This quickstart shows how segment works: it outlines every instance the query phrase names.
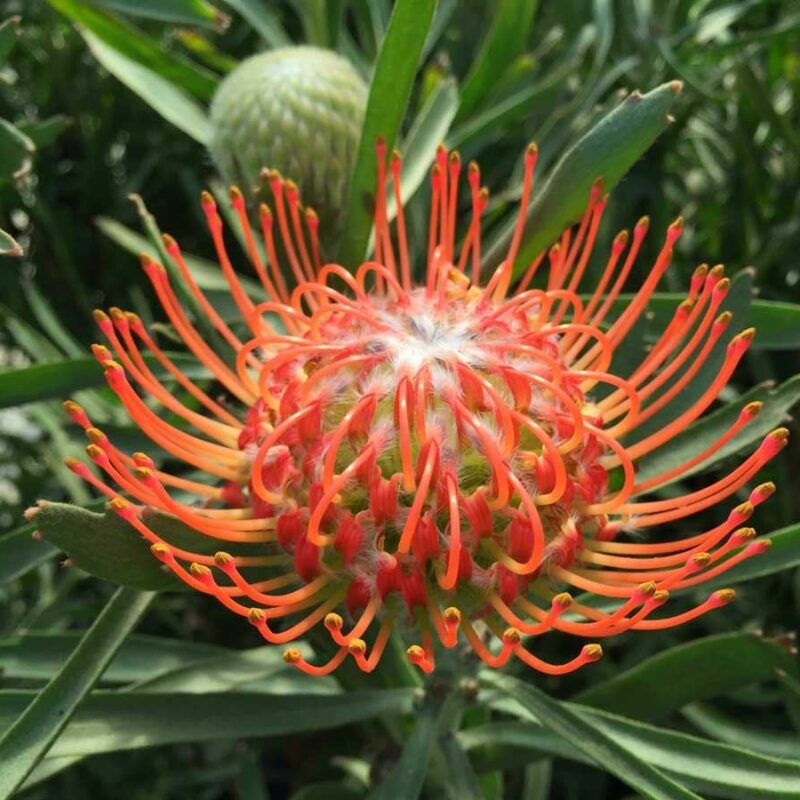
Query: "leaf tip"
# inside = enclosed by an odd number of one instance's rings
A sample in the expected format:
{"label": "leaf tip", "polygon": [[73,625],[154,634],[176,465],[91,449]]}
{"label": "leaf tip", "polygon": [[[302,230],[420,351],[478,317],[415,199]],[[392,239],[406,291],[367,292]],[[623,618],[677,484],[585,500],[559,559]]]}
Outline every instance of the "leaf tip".
{"label": "leaf tip", "polygon": [[214,8],[212,14],[213,18],[212,19],[213,24],[217,32],[225,32],[228,28],[230,24],[230,17],[218,9]]}
{"label": "leaf tip", "polygon": [[24,514],[24,518],[28,521],[33,521],[35,518],[47,504],[47,501],[43,500],[38,500],[34,506],[32,506],[25,510]]}

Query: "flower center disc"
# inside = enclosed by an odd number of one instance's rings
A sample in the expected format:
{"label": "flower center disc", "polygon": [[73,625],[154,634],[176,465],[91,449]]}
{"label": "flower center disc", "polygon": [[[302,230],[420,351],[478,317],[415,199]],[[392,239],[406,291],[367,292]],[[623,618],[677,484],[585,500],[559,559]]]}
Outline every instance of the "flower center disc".
{"label": "flower center disc", "polygon": [[596,409],[586,401],[582,381],[570,372],[563,355],[567,349],[586,345],[552,327],[553,303],[540,292],[528,292],[507,303],[496,303],[488,293],[449,279],[437,293],[422,287],[397,298],[369,295],[354,301],[321,285],[306,294],[312,324],[302,338],[287,333],[264,358],[258,379],[267,394],[252,407],[240,444],[253,454],[252,504],[256,515],[275,516],[280,546],[294,555],[298,571],[309,579],[329,569],[347,583],[351,607],[361,605],[376,590],[383,597],[399,591],[410,608],[426,604],[427,593],[458,589],[460,607],[478,606],[486,592],[498,584],[509,601],[549,564],[569,564],[584,532],[595,533],[606,520],[590,508],[607,489],[607,471],[600,463],[608,448],[600,437]]}

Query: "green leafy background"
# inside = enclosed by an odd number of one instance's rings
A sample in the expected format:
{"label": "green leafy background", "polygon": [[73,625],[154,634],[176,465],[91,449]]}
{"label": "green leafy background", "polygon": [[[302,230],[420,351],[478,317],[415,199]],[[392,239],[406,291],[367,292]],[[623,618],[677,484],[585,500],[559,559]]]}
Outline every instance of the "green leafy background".
{"label": "green leafy background", "polygon": [[[724,582],[739,589],[739,602],[679,630],[609,640],[602,662],[558,681],[516,669],[426,684],[399,657],[367,679],[344,670],[336,679],[310,679],[286,668],[279,654],[203,596],[179,592],[150,559],[137,557],[138,538],[104,510],[61,460],[82,454],[82,438],[66,423],[57,400],[73,394],[126,448],[139,443],[86,349],[94,338],[91,309],[103,303],[129,306],[150,321],[153,305],[134,254],[154,248],[155,221],[180,240],[199,283],[219,302],[222,290],[196,198],[215,175],[206,151],[208,102],[223,74],[253,52],[302,42],[333,48],[350,59],[372,86],[339,249],[343,263],[360,259],[369,241],[374,139],[379,134],[406,153],[403,194],[424,209],[426,169],[440,140],[479,161],[490,190],[487,262],[505,245],[519,192],[524,146],[533,138],[539,145],[538,187],[521,253],[533,256],[579,214],[589,186],[601,173],[613,192],[600,245],[647,213],[657,231],[683,213],[687,228],[649,315],[631,337],[630,360],[667,322],[697,262],[725,263],[735,279],[727,303],[739,328],[755,324],[759,335],[723,399],[766,402],[762,418],[721,451],[715,468],[723,469],[768,429],[788,421],[800,393],[800,149],[800,8],[787,0],[503,0],[497,3],[474,0],[47,0],[0,4],[0,335],[0,676],[0,798],[195,798],[253,800],[473,799],[800,798],[800,674],[794,637],[800,606],[800,490],[796,442],[763,474],[780,488],[755,520],[774,545],[766,555],[740,565]],[[737,413],[721,406],[639,467],[643,475],[660,473],[720,434]],[[38,521],[47,541],[35,540],[22,512],[40,497],[84,507],[49,506]],[[547,638],[544,655],[559,660],[565,643]],[[422,212],[408,217],[412,232],[425,230]],[[633,281],[642,281],[651,252],[645,252]]]}

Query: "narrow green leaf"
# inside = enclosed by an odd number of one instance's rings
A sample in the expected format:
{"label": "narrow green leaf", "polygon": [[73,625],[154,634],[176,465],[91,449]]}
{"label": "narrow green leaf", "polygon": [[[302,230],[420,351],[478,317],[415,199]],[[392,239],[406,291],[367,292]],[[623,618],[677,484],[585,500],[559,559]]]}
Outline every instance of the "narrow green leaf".
{"label": "narrow green leaf", "polygon": [[[448,77],[441,79],[416,118],[403,144],[404,155],[403,168],[401,179],[401,196],[404,203],[410,199],[421,185],[429,171],[434,159],[437,147],[445,138],[458,106],[458,91],[454,80]],[[390,219],[394,217],[396,210],[392,194],[387,205]]]}
{"label": "narrow green leaf", "polygon": [[[207,663],[220,657],[240,654],[235,651],[213,645],[164,637],[135,635],[129,637],[117,652],[102,676],[101,682],[114,684],[149,681],[170,674],[176,674],[195,665]],[[48,681],[56,675],[80,640],[80,633],[56,633],[32,631],[18,638],[0,640],[0,670],[6,678],[19,678]]]}
{"label": "narrow green leaf", "polygon": [[276,13],[262,0],[223,0],[227,5],[243,17],[269,46],[275,48],[289,46],[293,43],[285,31]]}
{"label": "narrow green leaf", "polygon": [[575,73],[576,65],[574,61],[570,61],[552,70],[540,80],[531,80],[508,96],[486,105],[484,109],[455,126],[445,142],[449,148],[463,148],[480,145],[492,140],[515,123],[519,123],[526,118],[541,104],[553,97],[557,89]]}
{"label": "narrow green leaf", "polygon": [[496,5],[495,17],[480,50],[474,59],[472,68],[464,80],[461,91],[461,101],[459,112],[459,119],[467,118],[497,84],[514,60],[526,45],[533,22],[538,0],[505,0]]}
{"label": "narrow green leaf", "polygon": [[319,47],[335,49],[332,20],[329,15],[335,15],[336,11],[341,11],[338,0],[305,0],[302,6],[301,20],[303,24],[305,43]]}
{"label": "narrow green leaf", "polygon": [[[284,663],[282,648],[268,645],[239,652],[228,652],[190,663],[137,683],[131,690],[164,693],[181,692],[201,695],[213,692],[240,691],[280,694],[292,693],[327,694],[339,692],[341,688],[334,679],[308,676]],[[306,659],[314,659],[314,652],[305,642],[299,642],[298,648]]]}
{"label": "narrow green leaf", "polygon": [[[137,256],[144,252],[158,260],[163,257],[149,239],[128,228],[115,220],[101,216],[93,220],[98,228],[109,238],[125,250]],[[183,252],[184,259],[200,288],[210,291],[230,292],[230,287],[220,266],[216,263],[207,259]],[[249,295],[254,298],[263,298],[264,290],[256,281],[238,273],[238,278]]]}
{"label": "narrow green leaf", "polygon": [[25,282],[22,287],[28,304],[36,321],[44,333],[59,346],[61,350],[69,356],[79,358],[85,356],[85,351],[65,327],[46,298],[35,284],[31,282]]}
{"label": "narrow green leaf", "polygon": [[522,800],[548,800],[551,796],[551,786],[553,767],[553,761],[550,759],[540,759],[539,761],[526,767],[525,771],[523,796]]}
{"label": "narrow green leaf", "polygon": [[[204,101],[210,100],[218,82],[216,76],[186,59],[169,53],[155,41],[140,30],[107,13],[78,0],[48,0],[50,5],[79,25],[84,37],[91,33],[91,39],[102,43],[103,47],[98,49],[115,68],[101,61],[106,68],[137,93],[147,91],[165,94],[164,86],[172,85],[174,92],[173,98],[182,97],[179,88]],[[161,81],[162,87],[153,82],[142,87],[142,76],[153,72]],[[131,82],[139,86],[139,90],[125,80],[116,70],[132,73]],[[106,54],[119,56],[115,59]],[[133,70],[136,65],[140,70]]]}
{"label": "narrow green leaf", "polygon": [[705,704],[695,703],[682,709],[682,715],[704,734],[725,743],[781,759],[797,759],[800,754],[800,735],[762,728],[749,724],[745,724],[724,714],[718,710]]}
{"label": "narrow green leaf", "polygon": [[[637,92],[632,93],[620,105],[605,116],[566,153],[551,171],[541,190],[537,191],[527,214],[525,233],[515,264],[514,274],[519,275],[538,253],[550,245],[566,227],[578,221],[586,206],[591,186],[597,178],[602,178],[605,191],[609,192],[669,124],[669,111],[681,89],[681,84],[675,81],[663,85],[643,95]],[[488,251],[485,261],[488,267],[496,266],[505,257],[517,220],[512,219]]]}
{"label": "narrow green leaf", "polygon": [[92,4],[137,17],[223,29],[227,26],[228,18],[206,0],[91,0]]}
{"label": "narrow green leaf", "polygon": [[753,344],[756,349],[796,350],[800,345],[800,304],[761,299],[754,299],[751,304],[746,321],[747,326],[755,327],[757,332]]}
{"label": "narrow green leaf", "polygon": [[[719,576],[703,583],[703,590],[709,592],[759,578],[784,572],[800,566],[800,525],[792,525],[758,538],[770,541],[770,548],[756,558],[747,559]],[[576,601],[600,609],[616,608],[615,604],[606,599],[588,592],[577,596]],[[695,587],[675,590],[675,595],[695,591]],[[731,558],[743,548],[735,548],[724,559]]]}
{"label": "narrow green leaf", "polygon": [[485,674],[482,679],[485,684],[500,691],[513,699],[542,722],[546,728],[568,741],[573,748],[585,755],[598,766],[614,775],[635,790],[654,800],[698,800],[698,796],[668,778],[659,770],[642,760],[636,748],[626,747],[620,744],[589,715],[579,714],[576,707],[555,701],[538,689],[529,684],[499,673]]}
{"label": "narrow green leaf", "polygon": [[716,102],[721,102],[725,101],[725,95],[715,91],[699,74],[685,66],[681,59],[672,49],[667,38],[657,36],[653,38],[653,48],[664,61],[671,71],[675,75],[707,101]]}
{"label": "narrow green leaf", "polygon": [[[75,391],[105,385],[106,381],[103,371],[93,357],[66,359],[58,362],[38,364],[19,368],[0,371],[0,408],[8,407],[50,399],[65,399]],[[203,373],[197,372],[196,360],[181,353],[173,353],[168,355],[177,365],[185,368],[188,374],[194,372],[199,378]],[[149,361],[152,365],[155,360],[150,357]]]}
{"label": "narrow green leaf", "polygon": [[[173,693],[168,696],[159,693],[98,691],[86,698],[69,726],[50,751],[49,758],[80,757],[102,753],[132,750],[168,744],[215,741],[232,738],[283,736],[326,730],[387,715],[405,714],[412,711],[416,691],[407,689],[392,689],[353,692],[331,695],[307,694],[273,695],[243,692],[208,693],[203,696]],[[0,692],[0,729],[26,706],[35,695],[28,691],[11,690]]]}
{"label": "narrow green leaf", "polygon": [[[0,308],[0,322],[11,335],[15,345],[25,351],[34,361],[39,363],[57,361],[64,357],[62,351],[35,326],[28,323],[4,308]],[[1,375],[6,371],[0,371]]]}
{"label": "narrow green leaf", "polygon": [[786,713],[795,729],[800,733],[800,679],[779,669],[776,675],[781,687],[785,704]]}
{"label": "narrow green leaf", "polygon": [[[773,300],[755,299],[751,302],[745,322],[747,327],[755,327],[758,332],[752,346],[755,349],[795,349],[800,347],[800,304]],[[678,304],[687,298],[685,294],[677,293],[655,293],[648,303],[648,312],[654,337],[664,329],[671,318]],[[608,319],[615,319],[628,305],[635,295],[622,293],[609,308]]]}
{"label": "narrow green leaf", "polygon": [[265,778],[261,770],[260,759],[255,752],[247,751],[239,760],[239,768],[236,783],[236,796],[238,800],[270,800]]}
{"label": "narrow green leaf", "polygon": [[449,771],[447,784],[451,797],[455,800],[484,800],[480,785],[467,756],[454,734],[448,731],[439,737],[439,746]]}
{"label": "narrow green leaf", "polygon": [[[732,746],[709,741],[693,736],[570,704],[564,704],[574,712],[599,727],[620,746],[635,752],[643,760],[699,792],[733,800],[795,800],[800,794],[800,761],[771,758]],[[457,735],[462,745],[477,762],[479,769],[493,770],[511,768],[529,763],[532,753],[552,755],[579,762],[594,763],[591,759],[577,747],[572,739],[563,738],[534,721],[516,723],[496,723],[462,731]],[[508,702],[497,706],[529,719],[518,703],[516,712]],[[666,797],[678,798],[684,796],[678,793]],[[651,793],[644,792],[644,797],[652,797]]]}
{"label": "narrow green leaf", "polygon": [[742,408],[750,402],[759,401],[765,403],[757,418],[751,422],[729,442],[721,448],[709,459],[691,468],[675,478],[660,485],[664,486],[692,475],[746,448],[789,419],[789,412],[800,400],[800,376],[795,376],[776,388],[764,383],[741,395],[737,400],[702,418],[677,434],[655,452],[645,456],[637,462],[637,481],[645,481],[685,463],[721,437],[736,420]]}
{"label": "narrow green leaf", "polygon": [[444,33],[449,28],[453,14],[457,9],[459,4],[457,0],[437,0],[437,5],[431,27],[421,54],[421,60],[425,61]]}
{"label": "narrow green leaf", "polygon": [[[733,567],[727,572],[716,579],[704,584],[704,588],[710,590],[724,586],[728,586],[785,571],[800,566],[800,525],[792,525],[759,538],[771,541],[770,548],[756,558],[748,559]],[[730,555],[735,555],[738,550],[734,550]]]}
{"label": "narrow green leaf", "polygon": [[74,391],[103,384],[105,380],[95,358],[88,357],[80,359],[71,359],[60,362],[34,365],[0,372],[0,408],[53,398],[65,398]]}
{"label": "narrow green leaf", "polygon": [[369,796],[370,800],[416,800],[420,796],[426,775],[432,748],[438,734],[438,721],[441,704],[440,700],[428,694],[422,706],[415,714],[415,724],[403,747],[400,757],[384,780]]}
{"label": "narrow green leaf", "polygon": [[754,634],[730,633],[700,639],[678,645],[659,653],[603,682],[592,685],[574,698],[582,704],[641,720],[656,720],[692,701],[711,698],[749,684],[774,678],[776,668],[793,671],[793,658],[779,645]]}
{"label": "narrow green leaf", "polygon": [[[663,428],[667,424],[692,407],[706,391],[718,374],[726,357],[728,343],[733,336],[745,328],[745,322],[753,294],[753,269],[745,268],[734,276],[720,310],[730,312],[732,315],[725,335],[717,342],[694,376],[668,404],[649,418],[638,423],[632,437],[636,442]],[[667,383],[664,388],[668,389],[680,376],[676,376],[673,380]]]}
{"label": "narrow green leaf", "polygon": [[59,673],[25,708],[23,712],[5,732],[0,740],[0,762],[4,765],[0,775],[0,799],[10,798],[45,755],[67,725],[81,702],[91,690],[119,648],[145,612],[154,595],[121,588],[114,595],[104,610],[84,636]]}
{"label": "narrow green leaf", "polygon": [[36,150],[35,145],[32,140],[8,120],[0,119],[0,180],[12,180],[17,181],[29,173],[32,167],[32,157]]}
{"label": "narrow green leaf", "polygon": [[210,139],[211,132],[210,123],[204,111],[178,87],[147,67],[127,57],[87,30],[82,30],[82,34],[93,54],[102,65],[132,91],[144,100],[165,119],[201,144],[206,144]]}
{"label": "narrow green leaf", "polygon": [[777,676],[781,684],[786,691],[787,695],[794,701],[800,704],[800,680],[784,672],[778,671]]}
{"label": "narrow green leaf", "polygon": [[80,758],[67,757],[61,758],[53,758],[45,757],[28,777],[21,788],[24,791],[42,782],[47,780],[56,774],[67,769],[80,761]]}
{"label": "narrow green leaf", "polygon": [[761,4],[764,0],[745,0],[741,2],[736,2],[727,4],[721,8],[713,9],[701,16],[693,25],[693,33],[695,42],[699,45],[705,45],[725,35],[734,24],[745,14],[755,6]]}
{"label": "narrow green leaf", "polygon": [[240,63],[221,49],[211,40],[210,36],[191,28],[182,27],[175,30],[173,34],[182,47],[198,61],[218,72],[226,74],[233,70]]}
{"label": "narrow green leaf", "polygon": [[368,97],[367,107],[346,209],[344,231],[340,245],[338,261],[350,269],[355,269],[365,257],[372,224],[375,186],[377,173],[375,150],[376,141],[381,136],[390,151],[397,141],[419,63],[420,55],[431,25],[436,4],[435,0],[398,0],[394,7],[377,59]]}
{"label": "narrow green leaf", "polygon": [[54,143],[60,134],[71,124],[71,120],[67,117],[59,114],[47,118],[43,120],[31,121],[22,121],[17,124],[18,129],[28,136],[35,146],[39,149],[46,147]]}

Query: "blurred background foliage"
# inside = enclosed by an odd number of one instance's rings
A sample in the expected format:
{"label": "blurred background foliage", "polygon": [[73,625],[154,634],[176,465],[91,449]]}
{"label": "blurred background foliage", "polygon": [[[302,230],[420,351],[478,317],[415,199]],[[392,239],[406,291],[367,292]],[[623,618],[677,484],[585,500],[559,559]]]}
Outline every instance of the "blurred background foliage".
{"label": "blurred background foliage", "polygon": [[[662,290],[679,293],[698,262],[725,263],[731,274],[754,264],[759,297],[768,324],[768,345],[750,352],[726,398],[731,400],[768,380],[780,385],[800,370],[800,316],[789,304],[800,299],[800,6],[777,0],[560,0],[488,2],[440,0],[401,135],[426,151],[440,139],[481,163],[483,181],[493,190],[488,220],[499,231],[518,195],[522,151],[529,140],[539,143],[541,175],[625,93],[677,78],[685,83],[670,125],[615,189],[602,235],[606,240],[647,213],[658,231],[681,213],[688,224]],[[4,0],[0,19],[21,16],[0,67],[0,119],[16,129],[1,136],[0,223],[25,253],[0,263],[0,369],[81,359],[95,337],[91,312],[96,305],[121,304],[149,317],[150,289],[134,255],[142,221],[134,194],[188,252],[211,257],[197,195],[215,175],[196,117],[202,121],[215,85],[239,60],[264,48],[304,42],[337,49],[368,79],[392,10],[389,0],[337,0],[330,2],[59,0]],[[716,773],[737,767],[736,745],[770,758],[797,758],[800,693],[792,638],[800,611],[800,536],[795,526],[771,573],[740,587],[741,602],[685,629],[612,643],[602,664],[548,686],[559,698],[575,697],[618,672],[699,638],[727,631],[724,648],[702,654],[720,667],[698,677],[700,688],[658,712],[597,701],[600,706],[729,745]],[[143,738],[144,743],[180,742],[127,753],[83,756],[114,748],[113,742],[47,759],[37,770],[28,798],[355,798],[365,797],[368,778],[387,774],[398,754],[397,726],[392,737],[374,720],[337,731],[252,739],[223,713],[218,729],[195,738]],[[82,437],[65,425],[59,405],[48,400],[14,407],[14,386],[0,382],[0,528],[10,531],[0,545],[0,668],[10,691],[40,688],[60,663],[109,596],[108,585],[61,566],[44,543],[33,553],[28,529],[18,529],[23,510],[40,496],[87,504],[91,495],[61,464],[62,456],[82,453]],[[116,689],[165,675],[165,691],[226,691],[236,687],[275,693],[313,689],[281,671],[280,661],[223,668],[233,650],[257,644],[248,628],[199,596],[158,595],[139,634],[128,640],[105,680]],[[447,774],[465,750],[448,751],[451,734],[434,755],[427,797],[632,798],[620,780],[540,743],[523,746],[498,732],[492,741],[461,739],[478,773],[478,786],[459,787]],[[724,797],[797,796],[762,782],[781,771],[773,762],[748,761],[756,782],[743,789],[735,780],[705,783],[680,761],[695,745],[677,742],[677,761],[660,765],[704,794]],[[758,526],[763,533],[785,528],[800,518],[796,442],[764,475],[780,486],[777,497],[759,511]],[[110,396],[100,390],[84,398],[108,430],[125,424]],[[679,682],[688,662],[679,659],[648,674],[653,681]],[[73,370],[49,385],[49,399],[83,384]],[[142,87],[126,65],[133,60],[156,78]],[[489,719],[483,707],[466,711],[468,728],[477,728]],[[726,684],[719,673],[745,663],[742,680]],[[796,383],[779,396],[783,416],[796,398]],[[159,724],[170,728],[170,700],[165,696]],[[2,725],[14,715],[0,701]],[[21,650],[14,637],[33,632]],[[173,112],[191,108],[176,126]]]}

